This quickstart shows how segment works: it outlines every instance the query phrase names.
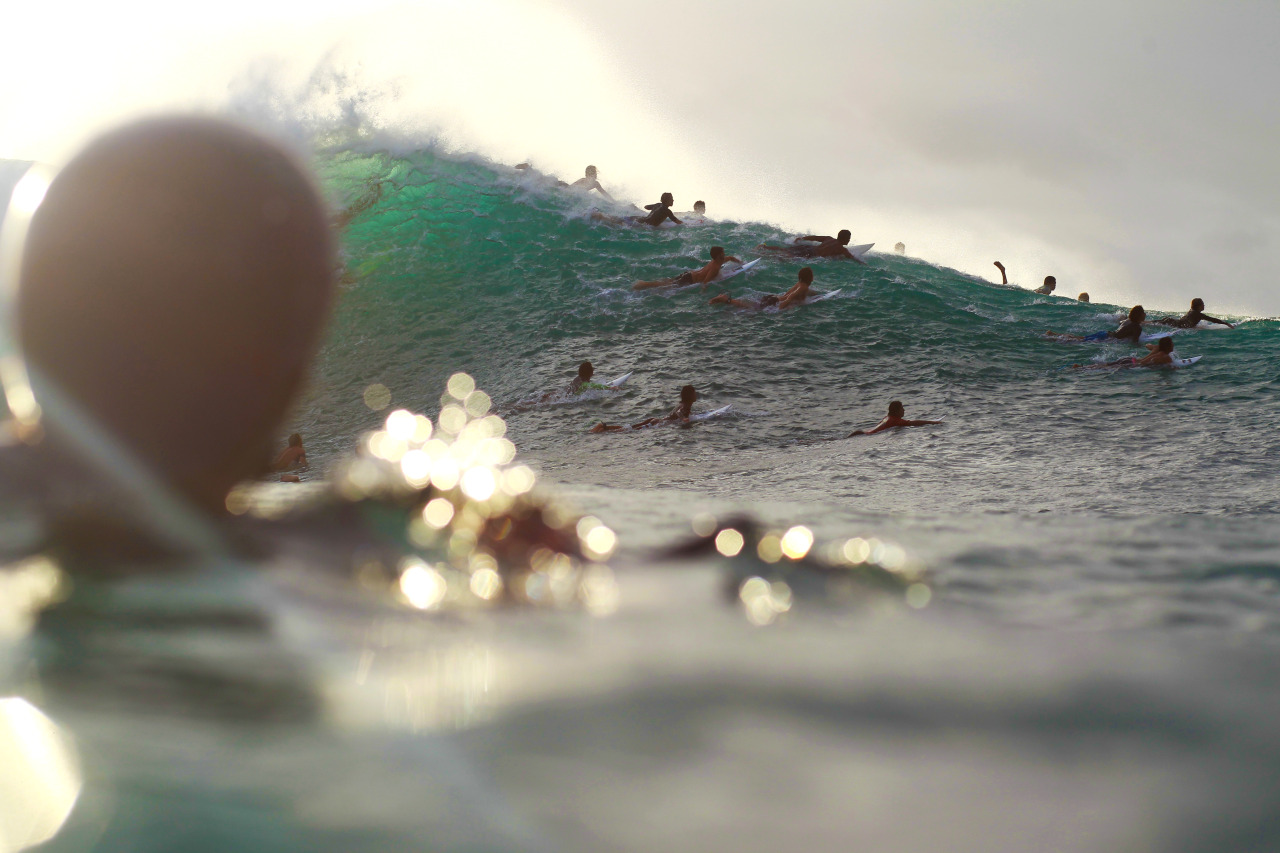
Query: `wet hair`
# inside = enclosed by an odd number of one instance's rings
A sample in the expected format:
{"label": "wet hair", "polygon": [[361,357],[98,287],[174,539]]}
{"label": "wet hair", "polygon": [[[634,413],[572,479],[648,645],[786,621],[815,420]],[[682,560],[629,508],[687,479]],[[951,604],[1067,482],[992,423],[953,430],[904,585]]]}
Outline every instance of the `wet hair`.
{"label": "wet hair", "polygon": [[776,306],[780,301],[778,296],[774,294],[768,294],[763,296],[760,303],[762,308]]}
{"label": "wet hair", "polygon": [[297,433],[289,435],[288,444],[291,447],[299,447],[303,444],[301,435]]}
{"label": "wet hair", "polygon": [[700,200],[694,202],[693,209],[697,212],[705,212],[706,205],[704,201]]}
{"label": "wet hair", "polygon": [[597,167],[593,165],[588,165],[583,173],[587,177],[595,177],[597,173]]}
{"label": "wet hair", "polygon": [[713,260],[719,260],[723,258],[725,253],[724,247],[714,246],[710,250],[710,255]]}
{"label": "wet hair", "polygon": [[1086,292],[1081,292],[1078,297],[1078,301],[1083,302],[1090,302],[1090,295]]}
{"label": "wet hair", "polygon": [[320,340],[334,292],[331,231],[324,204],[307,171],[276,142],[221,119],[173,117],[136,122],[96,140],[62,169],[30,221],[15,309],[19,342],[38,376],[59,391],[174,490],[205,510],[221,513],[229,488],[266,470],[281,422],[301,387]]}
{"label": "wet hair", "polygon": [[583,361],[578,368],[578,374],[579,378],[586,380],[590,379],[595,371],[590,361]]}
{"label": "wet hair", "polygon": [[1056,288],[1056,279],[1054,275],[1049,275],[1045,277],[1043,284],[1052,288]]}
{"label": "wet hair", "polygon": [[905,413],[903,402],[895,400],[890,402],[888,409],[889,416],[894,417],[903,417]]}
{"label": "wet hair", "polygon": [[806,266],[801,268],[798,272],[798,280],[805,283],[812,283],[814,277],[813,270],[809,267]]}
{"label": "wet hair", "polygon": [[664,192],[660,199],[661,203],[669,206],[674,204],[674,199],[673,195],[669,192]]}
{"label": "wet hair", "polygon": [[696,401],[697,397],[696,389],[691,385],[686,385],[681,388],[680,395],[681,402],[690,404]]}
{"label": "wet hair", "polygon": [[1194,311],[1203,311],[1205,306],[1203,300],[1200,298],[1194,298],[1191,303],[1191,309]]}
{"label": "wet hair", "polygon": [[1167,353],[1173,351],[1173,342],[1172,337],[1168,336],[1159,339],[1158,346],[1159,351]]}
{"label": "wet hair", "polygon": [[837,235],[837,239],[847,242],[851,239],[851,232],[847,229],[841,229]]}
{"label": "wet hair", "polygon": [[1146,312],[1142,305],[1136,305],[1131,308],[1128,316],[1130,320],[1138,322],[1140,317],[1144,317]]}

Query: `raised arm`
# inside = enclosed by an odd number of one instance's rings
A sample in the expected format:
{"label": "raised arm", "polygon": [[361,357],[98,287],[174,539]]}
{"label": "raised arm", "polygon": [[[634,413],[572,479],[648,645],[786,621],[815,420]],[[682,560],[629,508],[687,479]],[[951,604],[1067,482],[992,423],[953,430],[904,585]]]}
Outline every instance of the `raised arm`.
{"label": "raised arm", "polygon": [[994,264],[1000,271],[1002,276],[1002,284],[1007,285],[1008,283],[1006,271],[1004,265],[999,261],[995,261]]}

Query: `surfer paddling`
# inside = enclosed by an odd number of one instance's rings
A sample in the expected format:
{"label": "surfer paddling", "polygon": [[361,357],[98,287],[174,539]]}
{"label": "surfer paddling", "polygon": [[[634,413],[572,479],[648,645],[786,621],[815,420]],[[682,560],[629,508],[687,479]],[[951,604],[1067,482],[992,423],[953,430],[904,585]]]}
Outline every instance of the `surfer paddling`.
{"label": "surfer paddling", "polygon": [[604,197],[612,200],[612,198],[602,186],[597,179],[597,169],[594,165],[590,165],[585,168],[584,177],[579,179],[570,185],[572,188],[581,189],[587,192],[594,190],[599,192]]}
{"label": "surfer paddling", "polygon": [[905,410],[903,403],[895,400],[889,404],[887,416],[875,427],[870,430],[856,430],[848,436],[872,435],[890,429],[901,427],[912,427],[942,424],[942,421],[932,420],[909,420],[904,418]]}
{"label": "surfer paddling", "polygon": [[590,432],[599,433],[632,429],[638,429],[666,423],[686,423],[690,421],[692,404],[699,398],[695,389],[692,385],[686,385],[681,388],[680,397],[680,404],[668,415],[646,419],[630,426],[608,424],[601,422],[593,427]]}
{"label": "surfer paddling", "polygon": [[1142,332],[1142,325],[1146,318],[1146,314],[1143,306],[1137,305],[1132,307],[1126,320],[1115,330],[1098,332],[1085,336],[1074,335],[1046,330],[1046,336],[1054,337],[1062,341],[1083,342],[1096,342],[1110,339],[1130,341],[1135,344],[1139,343]]}
{"label": "surfer paddling", "polygon": [[1118,368],[1137,367],[1156,367],[1172,365],[1173,342],[1171,337],[1163,337],[1155,344],[1149,344],[1150,354],[1140,359],[1135,357],[1121,359],[1103,364],[1087,365],[1074,364],[1073,369],[1097,369],[1114,367]]}
{"label": "surfer paddling", "polygon": [[846,248],[851,239],[851,232],[845,229],[838,232],[837,236],[810,235],[796,238],[796,242],[811,242],[817,245],[804,245],[774,246],[762,244],[756,248],[760,251],[764,251],[796,257],[811,258],[849,258],[860,260]]}
{"label": "surfer paddling", "polygon": [[1185,329],[1195,328],[1202,321],[1226,326],[1233,329],[1235,325],[1229,322],[1209,316],[1204,313],[1204,303],[1202,299],[1196,298],[1191,301],[1191,310],[1180,318],[1168,317],[1152,321],[1154,324]]}
{"label": "surfer paddling", "polygon": [[813,272],[811,268],[805,267],[798,271],[798,282],[781,296],[770,294],[765,295],[758,301],[732,299],[727,292],[720,294],[709,301],[708,305],[728,305],[740,308],[759,310],[764,308],[776,306],[780,309],[803,303],[810,294],[810,289],[813,279]]}
{"label": "surfer paddling", "polygon": [[728,261],[742,262],[734,256],[726,256],[723,248],[719,246],[713,246],[710,250],[711,261],[697,270],[687,271],[675,277],[651,281],[638,281],[633,286],[633,290],[642,290],[668,286],[679,286],[693,284],[700,284],[704,287],[718,276],[724,263]]}

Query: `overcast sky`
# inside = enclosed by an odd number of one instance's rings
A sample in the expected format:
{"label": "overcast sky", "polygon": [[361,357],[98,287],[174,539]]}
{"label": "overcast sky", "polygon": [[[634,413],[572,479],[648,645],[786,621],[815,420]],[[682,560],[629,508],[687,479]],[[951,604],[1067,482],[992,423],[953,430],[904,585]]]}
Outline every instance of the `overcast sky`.
{"label": "overcast sky", "polygon": [[143,110],[174,107],[284,109],[296,123],[348,109],[400,141],[437,135],[506,161],[527,158],[570,179],[594,162],[604,184],[644,202],[669,189],[682,209],[702,197],[714,216],[763,219],[803,232],[851,229],[856,242],[905,243],[911,255],[999,280],[991,260],[1003,259],[1014,281],[1031,287],[1052,272],[1064,294],[1088,289],[1094,299],[1175,309],[1202,295],[1211,311],[1279,315],[1280,200],[1280,4],[1140,2],[1121,4],[814,0],[801,6],[734,0],[655,0],[624,4],[585,0],[485,0],[360,4],[330,0],[237,0],[156,16],[150,3],[83,4],[53,1],[5,13],[10,45],[0,57],[0,155],[60,160],[88,134]]}

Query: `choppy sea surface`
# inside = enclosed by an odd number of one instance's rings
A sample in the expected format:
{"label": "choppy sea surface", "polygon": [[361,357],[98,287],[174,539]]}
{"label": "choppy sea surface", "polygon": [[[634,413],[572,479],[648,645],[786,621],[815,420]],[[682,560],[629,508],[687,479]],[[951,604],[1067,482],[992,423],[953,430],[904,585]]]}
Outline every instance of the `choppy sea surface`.
{"label": "choppy sea surface", "polygon": [[[625,206],[558,188],[542,176],[432,150],[396,154],[336,146],[314,163],[337,206],[356,205],[344,234],[342,298],[310,387],[289,430],[303,433],[316,481],[388,413],[367,404],[369,386],[389,388],[392,406],[435,415],[448,377],[466,371],[493,398],[524,463],[554,492],[618,531],[616,612],[511,610],[436,615],[380,606],[295,562],[132,581],[115,593],[122,613],[164,602],[248,616],[205,620],[151,639],[216,682],[172,691],[152,668],[138,682],[161,698],[149,712],[128,701],[36,701],[78,749],[83,791],[54,849],[768,850],[1246,851],[1280,849],[1280,538],[1276,523],[1280,321],[1230,317],[1240,325],[1178,332],[1177,354],[1204,358],[1187,370],[1075,370],[1136,352],[1122,344],[1069,344],[1044,338],[1044,329],[1081,334],[1113,327],[1127,307],[1034,294],[885,252],[854,261],[812,261],[819,300],[780,313],[708,306],[710,295],[782,293],[804,262],[775,257],[719,288],[634,292],[630,284],[699,267],[714,244],[747,261],[756,245],[790,238],[769,224],[716,221],[655,229],[611,226],[590,218],[592,208],[625,216]],[[778,531],[803,524],[821,544],[854,538],[895,544],[927,580],[927,594],[906,602],[800,594],[763,625],[725,592],[723,560],[659,561],[656,550],[692,535],[690,523],[748,513]],[[630,423],[671,410],[683,384],[698,388],[697,412],[732,406],[727,415],[686,426],[591,435],[595,422]],[[567,385],[584,359],[602,380],[633,373],[621,390],[578,401],[529,402]],[[850,430],[874,426],[892,399],[936,425],[848,439]],[[90,698],[129,692],[105,677]],[[1182,313],[1184,306],[1155,304],[1151,317]],[[43,642],[67,641],[55,625]]]}

